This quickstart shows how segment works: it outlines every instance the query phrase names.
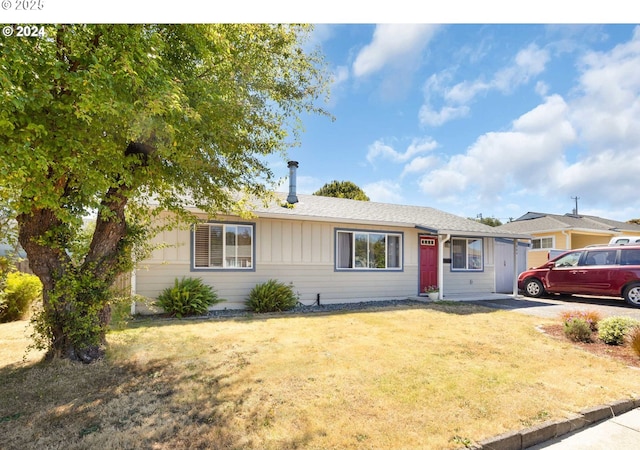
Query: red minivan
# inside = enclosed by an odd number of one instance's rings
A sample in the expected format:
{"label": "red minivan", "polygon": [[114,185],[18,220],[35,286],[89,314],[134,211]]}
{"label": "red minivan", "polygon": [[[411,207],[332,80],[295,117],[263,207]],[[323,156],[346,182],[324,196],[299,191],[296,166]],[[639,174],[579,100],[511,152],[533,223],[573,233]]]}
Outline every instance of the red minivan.
{"label": "red minivan", "polygon": [[528,297],[540,297],[546,293],[594,295],[622,297],[627,303],[636,307],[640,307],[640,245],[629,245],[627,246],[597,246],[568,251],[552,259],[538,268],[533,268],[521,273],[518,278],[518,286]]}

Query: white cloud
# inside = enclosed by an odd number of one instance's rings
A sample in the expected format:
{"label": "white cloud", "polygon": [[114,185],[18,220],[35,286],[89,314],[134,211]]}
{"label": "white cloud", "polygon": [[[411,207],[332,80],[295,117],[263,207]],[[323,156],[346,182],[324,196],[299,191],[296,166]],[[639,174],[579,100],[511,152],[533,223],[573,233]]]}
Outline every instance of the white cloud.
{"label": "white cloud", "polygon": [[432,195],[446,201],[448,197],[461,194],[466,190],[469,183],[469,178],[465,173],[450,167],[444,167],[446,168],[434,170],[420,179],[419,184],[422,191],[428,195]]}
{"label": "white cloud", "polygon": [[332,86],[334,87],[343,83],[347,81],[349,77],[349,71],[348,67],[344,66],[338,66],[334,71],[333,81]]}
{"label": "white cloud", "polygon": [[353,64],[353,72],[356,77],[361,77],[369,75],[378,71],[389,65],[398,66],[415,59],[417,55],[426,47],[437,29],[439,25],[419,24],[382,24],[376,26],[372,41],[359,52]]}
{"label": "white cloud", "polygon": [[544,97],[548,95],[549,91],[549,87],[546,83],[542,81],[537,81],[535,87],[535,92],[542,97]]}
{"label": "white cloud", "polygon": [[470,108],[466,106],[452,107],[454,106],[444,106],[438,111],[431,109],[429,105],[425,104],[421,106],[419,113],[419,120],[421,124],[431,126],[439,126],[451,120],[467,116],[469,114]]}
{"label": "white cloud", "polygon": [[368,150],[367,157],[368,162],[372,164],[377,158],[386,159],[398,163],[402,163],[407,161],[419,154],[430,151],[436,148],[438,144],[432,138],[425,138],[421,139],[414,139],[403,153],[397,151],[392,147],[379,140],[370,145]]}
{"label": "white cloud", "polygon": [[575,131],[567,119],[567,105],[560,96],[551,96],[541,105],[514,121],[510,131],[487,133],[479,137],[466,153],[452,156],[444,166],[426,174],[420,179],[420,186],[423,192],[430,195],[462,195],[471,192],[483,201],[494,201],[506,190],[516,185],[535,186],[547,183],[561,173],[564,166],[563,149],[576,141]]}
{"label": "white cloud", "polygon": [[532,44],[525,49],[519,51],[515,58],[515,63],[503,69],[496,73],[490,85],[500,91],[506,93],[512,92],[515,87],[526,83],[533,77],[544,71],[545,67],[549,60],[549,54],[547,50],[538,48],[535,44]]}
{"label": "white cloud", "polygon": [[491,85],[481,81],[477,80],[472,82],[464,81],[455,85],[444,92],[444,99],[448,102],[456,104],[461,104],[469,102],[475,98],[479,93],[484,92],[490,89]]}
{"label": "white cloud", "polygon": [[344,95],[346,88],[347,83],[350,77],[349,70],[348,66],[337,66],[333,71],[331,83],[330,90],[331,95],[328,102],[329,106],[335,106],[338,102],[340,98]]}
{"label": "white cloud", "polygon": [[[547,96],[543,103],[514,120],[509,131],[484,133],[462,154],[452,156],[439,167],[424,174],[419,183],[422,192],[428,195],[445,197],[454,204],[471,199],[477,202],[477,208],[490,207],[494,209],[499,199],[511,195],[510,204],[520,200],[522,210],[530,209],[532,203],[543,200],[553,212],[553,199],[578,196],[581,200],[580,211],[621,220],[639,216],[640,204],[637,192],[636,174],[640,172],[640,76],[640,28],[637,28],[632,40],[607,52],[589,53],[582,57],[578,82],[567,99],[557,94]],[[544,66],[533,61],[535,52],[531,48],[529,53],[521,54],[519,61],[524,70],[518,75],[509,75],[512,80],[525,80]],[[538,85],[539,92],[545,92],[549,87]]]}
{"label": "white cloud", "polygon": [[[549,59],[549,54],[547,50],[538,48],[534,43],[517,53],[512,63],[493,74],[492,78],[488,81],[484,81],[480,78],[471,81],[467,80],[455,84],[451,86],[449,84],[454,75],[449,71],[430,76],[424,85],[425,101],[419,111],[419,120],[422,125],[439,126],[451,120],[467,116],[470,111],[469,104],[479,95],[495,90],[506,94],[511,92],[519,86],[527,83],[534,77],[544,71]],[[432,104],[441,99],[442,106],[436,107]]]}
{"label": "white cloud", "polygon": [[420,156],[415,158],[405,165],[401,177],[403,177],[408,174],[423,173],[432,168],[437,167],[439,160],[438,156],[433,155],[428,156]]}
{"label": "white cloud", "polygon": [[557,182],[558,189],[580,196],[583,202],[590,205],[606,204],[610,207],[628,209],[630,205],[635,205],[635,214],[628,214],[627,218],[640,216],[636,181],[640,168],[640,79],[637,75],[640,71],[640,27],[636,27],[633,38],[629,42],[620,44],[608,52],[592,52],[585,55],[581,62],[582,72],[574,99],[570,104],[570,117],[579,134],[583,150],[582,158],[567,167]]}
{"label": "white cloud", "polygon": [[[558,186],[562,191],[580,193],[583,197],[587,195],[591,197],[599,196],[614,201],[621,198],[628,199],[633,199],[637,198],[638,189],[635,180],[635,175],[630,175],[640,169],[640,153],[631,154],[609,150],[596,155],[590,156],[567,167],[562,174],[562,178],[558,180]],[[630,183],[628,177],[632,177],[635,181]]]}
{"label": "white cloud", "polygon": [[370,199],[371,201],[387,203],[402,203],[403,199],[401,192],[401,186],[395,182],[387,180],[382,180],[377,182],[366,184],[362,188]]}
{"label": "white cloud", "polygon": [[586,55],[582,61],[584,72],[580,78],[578,91],[580,95],[573,103],[572,118],[580,129],[584,140],[589,143],[591,149],[596,150],[603,147],[635,152],[640,145],[640,63],[640,27],[637,27],[632,40],[627,43],[619,45],[607,53],[593,52]]}
{"label": "white cloud", "polygon": [[423,89],[425,97],[425,102],[421,107],[419,111],[419,122],[424,125],[435,126],[439,126],[451,120],[468,115],[470,109],[466,106],[455,106],[458,101],[447,102],[448,104],[444,106],[438,111],[431,106],[431,100],[432,96],[437,97],[441,92],[445,92],[445,97],[451,94],[454,100],[456,96],[464,97],[463,86],[452,92],[447,90],[447,86],[454,75],[449,71],[445,71],[438,74],[431,75],[425,83]]}

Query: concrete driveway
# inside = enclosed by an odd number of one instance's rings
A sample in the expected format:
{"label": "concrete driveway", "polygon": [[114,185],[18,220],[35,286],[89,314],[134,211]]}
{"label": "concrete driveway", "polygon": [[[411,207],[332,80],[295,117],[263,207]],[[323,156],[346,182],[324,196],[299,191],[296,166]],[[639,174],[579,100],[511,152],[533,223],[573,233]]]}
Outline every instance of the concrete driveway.
{"label": "concrete driveway", "polygon": [[522,296],[515,297],[474,301],[474,303],[480,304],[491,308],[508,310],[531,315],[548,318],[557,318],[561,312],[567,310],[571,311],[578,310],[594,310],[600,312],[602,317],[617,316],[627,316],[640,320],[640,308],[633,307],[625,303],[622,299],[606,297],[553,295],[545,298],[533,298]]}

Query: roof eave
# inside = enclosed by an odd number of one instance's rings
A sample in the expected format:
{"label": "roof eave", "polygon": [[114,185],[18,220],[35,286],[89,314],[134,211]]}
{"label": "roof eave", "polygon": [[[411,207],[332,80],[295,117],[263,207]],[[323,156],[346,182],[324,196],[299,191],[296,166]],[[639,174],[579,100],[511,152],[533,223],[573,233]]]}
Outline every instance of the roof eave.
{"label": "roof eave", "polygon": [[347,224],[370,225],[396,227],[411,227],[414,225],[409,223],[389,221],[354,219],[335,217],[319,216],[278,213],[254,211],[253,214],[260,218],[275,219],[290,220],[313,221],[320,222],[343,223]]}
{"label": "roof eave", "polygon": [[540,235],[546,233],[569,232],[569,231],[574,232],[596,234],[602,234],[611,235],[609,234],[619,235],[620,233],[619,231],[607,230],[601,230],[585,228],[579,228],[567,227],[563,228],[540,230],[532,231],[533,234]]}
{"label": "roof eave", "polygon": [[534,237],[528,234],[516,233],[494,232],[490,231],[485,232],[483,231],[468,231],[458,230],[442,229],[438,230],[438,234],[469,237],[487,237],[496,238],[515,239],[530,240]]}

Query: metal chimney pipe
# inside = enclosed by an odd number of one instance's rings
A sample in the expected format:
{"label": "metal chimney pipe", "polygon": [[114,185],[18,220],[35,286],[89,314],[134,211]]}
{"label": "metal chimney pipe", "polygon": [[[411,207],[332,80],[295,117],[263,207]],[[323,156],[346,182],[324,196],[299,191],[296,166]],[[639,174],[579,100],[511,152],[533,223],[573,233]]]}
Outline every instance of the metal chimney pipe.
{"label": "metal chimney pipe", "polygon": [[294,204],[298,202],[298,198],[296,192],[296,170],[298,167],[298,161],[288,161],[289,175],[289,193],[287,199],[287,203]]}

